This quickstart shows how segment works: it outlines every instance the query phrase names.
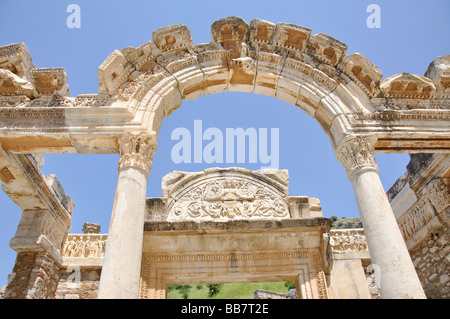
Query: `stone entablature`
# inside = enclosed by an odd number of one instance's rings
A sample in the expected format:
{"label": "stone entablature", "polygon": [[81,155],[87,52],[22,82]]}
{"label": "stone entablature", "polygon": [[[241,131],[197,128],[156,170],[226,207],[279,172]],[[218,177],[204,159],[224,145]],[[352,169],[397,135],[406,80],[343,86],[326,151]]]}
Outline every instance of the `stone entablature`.
{"label": "stone entablature", "polygon": [[215,282],[250,282],[295,280],[298,295],[306,299],[328,299],[323,252],[323,233],[327,232],[331,224],[329,220],[324,218],[312,218],[308,219],[283,219],[276,221],[256,219],[219,221],[201,221],[145,222],[140,294],[141,298],[166,298],[167,284],[189,284]]}
{"label": "stone entablature", "polygon": [[423,190],[423,196],[416,202],[403,214],[398,219],[398,223],[404,238],[408,243],[408,240],[421,230],[426,229],[426,225],[431,222],[434,217],[444,220],[446,219],[445,215],[445,211],[450,205],[450,197],[447,190],[447,186],[443,179],[437,178],[427,185]]}
{"label": "stone entablature", "polygon": [[[376,137],[375,150],[382,152],[416,152],[422,149],[444,151],[449,148],[449,56],[439,57],[432,62],[423,76],[405,73],[401,73],[383,80],[381,70],[359,53],[346,55],[348,46],[322,33],[313,35],[310,29],[287,23],[274,23],[254,18],[249,23],[238,17],[228,17],[215,21],[211,27],[212,42],[195,45],[186,25],[174,25],[155,30],[152,39],[138,47],[129,47],[113,51],[98,68],[99,89],[97,94],[82,94],[75,97],[69,96],[65,71],[61,68],[36,68],[24,43],[9,44],[0,48],[0,107],[0,126],[4,128],[0,135],[0,142],[6,150],[19,152],[119,153],[118,137],[129,131],[142,132],[159,131],[163,118],[167,117],[182,104],[182,100],[197,99],[200,95],[231,91],[251,92],[276,97],[300,108],[317,120],[331,139],[333,150],[349,137],[368,134]],[[32,139],[18,139],[10,133],[27,136],[31,131],[37,137]],[[95,127],[81,123],[95,123]]]}

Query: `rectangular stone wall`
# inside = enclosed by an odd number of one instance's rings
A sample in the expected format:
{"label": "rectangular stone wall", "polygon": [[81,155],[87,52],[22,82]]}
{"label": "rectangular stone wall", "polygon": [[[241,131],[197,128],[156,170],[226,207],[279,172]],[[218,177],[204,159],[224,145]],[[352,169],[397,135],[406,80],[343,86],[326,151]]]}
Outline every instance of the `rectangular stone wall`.
{"label": "rectangular stone wall", "polygon": [[419,245],[409,252],[410,254],[423,287],[427,298],[436,299],[445,299],[450,298],[450,280],[449,276],[450,262],[450,245],[447,244],[450,236],[448,227],[440,232],[432,233]]}
{"label": "rectangular stone wall", "polygon": [[55,263],[53,259],[46,252],[25,252],[17,254],[16,262],[11,275],[10,281],[5,291],[4,298],[7,299],[53,299],[60,276],[61,276],[59,267]]}

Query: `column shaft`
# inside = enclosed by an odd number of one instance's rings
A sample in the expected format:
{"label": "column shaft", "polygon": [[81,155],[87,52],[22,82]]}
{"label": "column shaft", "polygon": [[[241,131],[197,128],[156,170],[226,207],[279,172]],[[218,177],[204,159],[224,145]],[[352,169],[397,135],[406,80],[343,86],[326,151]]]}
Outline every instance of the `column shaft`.
{"label": "column shaft", "polygon": [[406,246],[380,180],[378,173],[373,171],[364,171],[354,175],[352,181],[353,186],[361,218],[363,223],[370,254],[375,271],[379,271],[379,285],[381,297],[387,299],[401,298],[405,299],[418,298],[425,298],[423,290]]}
{"label": "column shaft", "polygon": [[156,147],[156,135],[140,134],[136,135],[128,134],[119,139],[120,149],[119,174],[117,187],[102,269],[99,287],[98,298],[105,299],[135,299],[139,298],[142,251],[146,193],[148,176],[151,169],[152,160]]}
{"label": "column shaft", "polygon": [[397,299],[426,298],[397,223],[378,174],[378,167],[375,160],[373,145],[377,138],[357,137],[342,144],[337,153],[337,158],[342,162],[351,181],[353,186],[357,203],[364,228],[370,255],[374,268],[378,273],[379,285],[381,297],[387,299]]}
{"label": "column shaft", "polygon": [[122,170],[119,175],[111,221],[102,269],[98,298],[129,299],[135,299],[139,297],[140,268],[141,264],[146,191],[147,181],[147,177],[145,173],[137,168],[129,167]]}

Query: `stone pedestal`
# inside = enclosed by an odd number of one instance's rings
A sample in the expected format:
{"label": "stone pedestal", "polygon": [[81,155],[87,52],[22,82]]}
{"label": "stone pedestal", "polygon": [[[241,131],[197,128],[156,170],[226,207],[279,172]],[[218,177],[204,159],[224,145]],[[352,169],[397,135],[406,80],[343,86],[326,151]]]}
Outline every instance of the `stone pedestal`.
{"label": "stone pedestal", "polygon": [[15,265],[11,274],[5,294],[5,298],[18,299],[53,299],[60,276],[60,267],[62,262],[60,252],[63,239],[70,226],[51,214],[50,210],[40,209],[35,210],[25,210],[22,215],[15,237],[10,240],[10,247],[18,252],[16,259]]}
{"label": "stone pedestal", "polygon": [[153,155],[156,149],[156,135],[128,135],[119,139],[120,147],[119,176],[109,231],[99,288],[98,298],[103,299],[134,299],[139,298],[139,291],[143,235],[145,207],[145,199],[148,177],[151,167]]}
{"label": "stone pedestal", "polygon": [[375,269],[379,269],[380,287],[381,297],[387,299],[402,298],[406,299],[415,298],[425,298],[425,296],[408,251],[394,216],[378,174],[378,168],[374,156],[373,144],[374,140],[370,138],[356,138],[348,141],[337,151],[337,157],[343,164],[348,176],[352,183],[364,228],[371,259]]}

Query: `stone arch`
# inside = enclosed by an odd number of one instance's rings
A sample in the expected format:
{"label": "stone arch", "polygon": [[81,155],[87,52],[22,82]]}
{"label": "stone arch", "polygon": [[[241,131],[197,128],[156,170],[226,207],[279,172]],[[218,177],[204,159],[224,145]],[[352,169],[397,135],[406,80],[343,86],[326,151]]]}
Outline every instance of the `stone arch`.
{"label": "stone arch", "polygon": [[212,39],[210,43],[194,45],[188,28],[183,25],[173,25],[153,31],[153,40],[135,48],[129,47],[115,51],[99,66],[99,93],[107,96],[111,105],[124,104],[145,122],[150,130],[158,132],[163,118],[169,116],[182,104],[182,100],[192,100],[204,95],[230,91],[257,93],[278,98],[298,107],[317,120],[334,144],[351,130],[350,114],[366,114],[375,111],[368,98],[380,93],[379,85],[382,75],[378,68],[360,54],[345,56],[347,46],[327,35],[321,33],[311,36],[311,30],[295,25],[283,23],[276,24],[267,21],[255,19],[248,25],[242,18],[228,17],[214,22],[211,27]]}

